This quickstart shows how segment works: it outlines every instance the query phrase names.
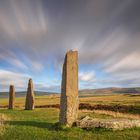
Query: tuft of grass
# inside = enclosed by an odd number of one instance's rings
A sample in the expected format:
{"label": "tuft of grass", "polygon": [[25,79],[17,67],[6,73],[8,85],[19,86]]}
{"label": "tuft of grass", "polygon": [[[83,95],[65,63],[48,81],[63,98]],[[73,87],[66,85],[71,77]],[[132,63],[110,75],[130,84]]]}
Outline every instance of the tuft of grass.
{"label": "tuft of grass", "polygon": [[9,125],[4,124],[4,122],[10,120],[10,118],[6,115],[2,113],[0,113],[0,136],[4,135],[5,132]]}
{"label": "tuft of grass", "polygon": [[0,113],[0,120],[1,122],[6,121],[11,119],[6,115],[2,113]]}

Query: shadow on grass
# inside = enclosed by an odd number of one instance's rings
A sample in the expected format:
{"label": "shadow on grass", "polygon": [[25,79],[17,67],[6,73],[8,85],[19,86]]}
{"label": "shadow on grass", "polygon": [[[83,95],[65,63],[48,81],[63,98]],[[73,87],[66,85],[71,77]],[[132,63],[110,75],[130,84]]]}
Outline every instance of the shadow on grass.
{"label": "shadow on grass", "polygon": [[[34,121],[7,121],[6,123],[10,125],[21,126],[30,126],[40,128],[44,128],[45,130],[45,128],[50,131],[73,131],[84,132],[89,131],[93,133],[97,133],[97,134],[109,132],[115,132],[111,129],[101,128],[96,128],[84,129],[76,127],[69,128],[65,126],[61,125],[57,122],[57,123],[42,122]],[[140,129],[140,128],[133,128],[134,131],[135,130],[139,131]],[[125,129],[123,130],[117,130],[117,131],[132,130],[132,129]]]}
{"label": "shadow on grass", "polygon": [[46,127],[47,130],[54,131],[74,131],[72,130],[77,131],[85,131],[86,129],[85,130],[74,126],[75,127],[69,128],[71,127],[67,127],[64,125],[60,125],[58,122],[54,123],[45,122],[35,121],[6,121],[5,123],[9,125],[22,126],[28,126],[40,128],[44,128],[45,129]]}
{"label": "shadow on grass", "polygon": [[6,121],[5,124],[19,126],[28,126],[40,128],[46,128],[47,130],[54,131],[69,131],[73,130],[80,131],[84,129],[82,129],[77,127],[73,127],[71,128],[67,127],[64,125],[60,125],[58,122],[54,123],[44,122],[36,121]]}
{"label": "shadow on grass", "polygon": [[32,121],[9,121],[5,122],[6,124],[20,126],[31,126],[41,128],[45,128],[49,130],[57,130],[58,124],[59,123],[52,123],[46,122]]}

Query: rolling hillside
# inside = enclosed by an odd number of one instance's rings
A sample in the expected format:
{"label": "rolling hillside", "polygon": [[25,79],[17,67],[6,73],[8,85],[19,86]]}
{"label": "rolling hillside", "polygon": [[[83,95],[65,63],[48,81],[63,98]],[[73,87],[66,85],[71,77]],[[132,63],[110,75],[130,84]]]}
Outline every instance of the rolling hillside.
{"label": "rolling hillside", "polygon": [[[103,95],[118,94],[139,94],[140,92],[140,88],[104,88],[100,89],[88,89],[80,90],[79,93],[80,96],[88,96],[99,95]],[[49,92],[35,91],[35,95],[40,96],[48,95],[53,94],[58,94],[60,93],[53,92]],[[26,92],[24,91],[22,92],[16,92],[16,97],[24,97],[26,94]],[[0,98],[7,98],[9,94],[8,92],[0,92]]]}
{"label": "rolling hillside", "polygon": [[101,95],[105,94],[109,95],[107,94],[121,93],[126,93],[124,94],[131,93],[140,93],[140,88],[103,88],[99,89],[88,89],[80,90],[79,93],[82,94],[101,94]]}

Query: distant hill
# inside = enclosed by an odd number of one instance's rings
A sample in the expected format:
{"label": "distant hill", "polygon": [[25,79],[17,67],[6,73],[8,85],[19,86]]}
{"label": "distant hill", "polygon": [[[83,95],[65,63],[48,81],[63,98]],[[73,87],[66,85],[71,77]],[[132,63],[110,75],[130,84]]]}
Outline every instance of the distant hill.
{"label": "distant hill", "polygon": [[[35,95],[40,96],[48,95],[53,94],[57,94],[59,93],[49,92],[35,91]],[[16,92],[16,97],[25,97],[26,96],[26,92],[24,91],[22,92]],[[8,98],[9,94],[8,92],[0,92],[0,98]]]}
{"label": "distant hill", "polygon": [[103,95],[108,94],[106,95],[111,94],[117,93],[120,94],[126,94],[131,93],[129,94],[133,93],[131,94],[136,93],[140,93],[140,88],[103,88],[99,89],[88,89],[80,90],[79,93],[82,94],[103,94],[101,95],[105,94]]}
{"label": "distant hill", "polygon": [[[118,94],[140,94],[140,88],[102,88],[100,89],[88,89],[80,90],[79,93],[80,96],[85,96],[89,95],[87,96],[99,95],[103,95]],[[59,94],[60,93],[53,92],[49,92],[35,91],[35,95],[40,96],[55,94]],[[16,92],[16,97],[24,97],[26,96],[26,92],[24,91],[22,92]],[[8,98],[9,94],[8,92],[0,92],[0,98]]]}

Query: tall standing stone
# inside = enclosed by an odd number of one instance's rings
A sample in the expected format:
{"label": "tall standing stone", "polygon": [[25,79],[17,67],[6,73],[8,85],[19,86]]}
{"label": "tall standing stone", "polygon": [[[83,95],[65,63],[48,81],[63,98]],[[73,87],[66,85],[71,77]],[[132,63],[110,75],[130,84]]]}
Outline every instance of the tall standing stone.
{"label": "tall standing stone", "polygon": [[69,51],[68,53],[67,51],[65,58],[63,66],[62,80],[61,91],[60,107],[60,111],[59,120],[60,124],[65,125],[69,127],[71,127],[76,120],[78,116],[78,108],[79,104],[78,95],[78,52],[76,51]]}
{"label": "tall standing stone", "polygon": [[25,109],[26,110],[33,110],[34,109],[34,105],[35,99],[34,100],[35,96],[34,98],[35,94],[34,96],[33,84],[32,79],[29,79],[27,92],[26,96]]}
{"label": "tall standing stone", "polygon": [[7,108],[11,109],[14,109],[15,103],[15,90],[14,85],[10,85],[9,90],[9,107]]}

